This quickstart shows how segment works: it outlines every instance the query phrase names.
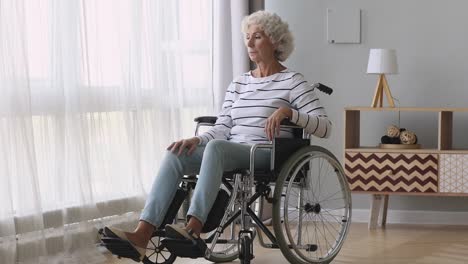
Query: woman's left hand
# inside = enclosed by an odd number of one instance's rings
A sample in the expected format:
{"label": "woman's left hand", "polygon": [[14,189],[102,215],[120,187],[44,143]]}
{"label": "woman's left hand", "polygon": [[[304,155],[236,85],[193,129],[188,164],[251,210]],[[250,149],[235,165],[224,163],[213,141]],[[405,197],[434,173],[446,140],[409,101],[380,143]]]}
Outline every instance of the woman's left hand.
{"label": "woman's left hand", "polygon": [[267,136],[270,141],[276,136],[280,136],[280,125],[282,121],[286,118],[291,118],[292,116],[292,110],[289,108],[285,107],[281,107],[275,111],[266,121],[265,128],[265,132]]}

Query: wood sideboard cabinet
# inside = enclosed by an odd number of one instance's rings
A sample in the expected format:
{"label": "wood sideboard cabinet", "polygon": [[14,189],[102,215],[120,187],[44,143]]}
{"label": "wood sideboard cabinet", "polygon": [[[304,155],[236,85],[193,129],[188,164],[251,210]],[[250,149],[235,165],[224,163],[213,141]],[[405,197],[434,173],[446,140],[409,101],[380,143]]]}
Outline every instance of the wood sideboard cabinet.
{"label": "wood sideboard cabinet", "polygon": [[[382,211],[381,222],[384,227],[386,221],[389,195],[453,196],[468,196],[468,149],[453,149],[453,133],[454,113],[461,112],[468,112],[468,108],[412,108],[406,107],[394,108],[382,107],[378,108],[370,107],[345,107],[344,163],[345,171],[351,191],[355,193],[372,194],[371,212],[369,222],[369,229],[377,228],[379,216]],[[379,147],[380,138],[376,138],[376,146],[362,146],[360,142],[361,132],[361,112],[399,112],[431,112],[438,115],[437,148],[432,149],[424,148],[424,144],[421,149],[384,149]]]}

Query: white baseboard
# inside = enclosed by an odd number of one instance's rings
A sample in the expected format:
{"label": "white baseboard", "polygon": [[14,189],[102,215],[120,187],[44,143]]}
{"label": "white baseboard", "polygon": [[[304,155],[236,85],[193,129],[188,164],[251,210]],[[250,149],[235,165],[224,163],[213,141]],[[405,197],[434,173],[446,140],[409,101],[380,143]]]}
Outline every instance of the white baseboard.
{"label": "white baseboard", "polygon": [[[455,212],[433,211],[419,211],[415,210],[410,211],[404,210],[388,210],[387,217],[387,223],[406,224],[423,224],[446,225],[468,225],[468,212]],[[352,209],[352,222],[365,223],[369,221],[370,209]]]}

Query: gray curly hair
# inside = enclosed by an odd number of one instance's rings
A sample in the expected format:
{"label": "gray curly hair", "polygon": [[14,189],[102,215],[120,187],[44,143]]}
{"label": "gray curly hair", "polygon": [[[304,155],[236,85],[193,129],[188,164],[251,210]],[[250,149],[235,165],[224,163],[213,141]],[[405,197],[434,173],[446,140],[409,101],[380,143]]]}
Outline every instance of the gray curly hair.
{"label": "gray curly hair", "polygon": [[265,33],[270,39],[273,44],[277,46],[275,53],[275,57],[280,61],[285,61],[289,56],[292,52],[294,48],[294,43],[292,34],[289,29],[288,23],[284,22],[277,14],[261,10],[251,14],[243,18],[241,26],[242,28],[242,33],[246,33],[250,25],[258,25]]}

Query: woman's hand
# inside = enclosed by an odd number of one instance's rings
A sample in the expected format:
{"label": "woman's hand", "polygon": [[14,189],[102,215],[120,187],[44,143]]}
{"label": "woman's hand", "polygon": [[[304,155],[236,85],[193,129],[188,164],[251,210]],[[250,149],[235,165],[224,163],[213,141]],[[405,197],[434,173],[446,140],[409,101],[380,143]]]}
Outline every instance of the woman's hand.
{"label": "woman's hand", "polygon": [[174,142],[167,147],[167,150],[169,150],[175,154],[177,152],[178,156],[182,154],[184,150],[184,149],[188,149],[187,154],[187,155],[191,155],[196,148],[200,142],[200,139],[196,137],[193,137],[188,139],[184,139]]}
{"label": "woman's hand", "polygon": [[281,107],[275,111],[266,121],[265,128],[265,132],[267,136],[267,138],[271,141],[276,136],[274,135],[279,136],[280,134],[280,125],[282,121],[286,118],[291,118],[292,116],[292,110],[289,108],[285,107]]}

